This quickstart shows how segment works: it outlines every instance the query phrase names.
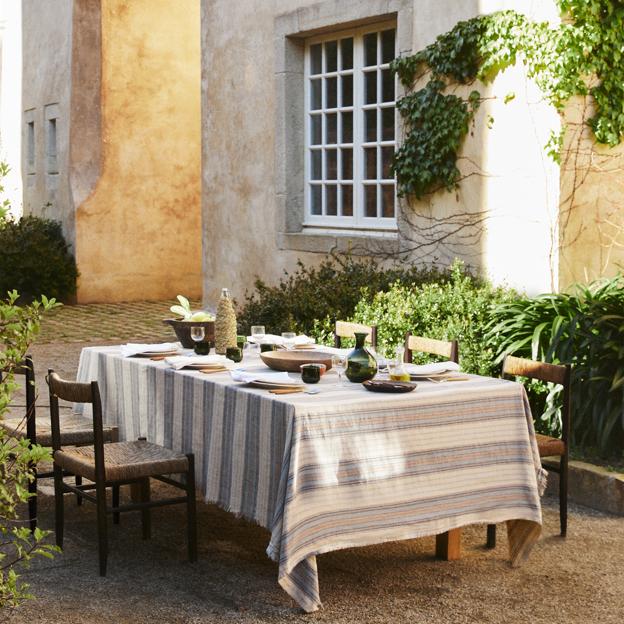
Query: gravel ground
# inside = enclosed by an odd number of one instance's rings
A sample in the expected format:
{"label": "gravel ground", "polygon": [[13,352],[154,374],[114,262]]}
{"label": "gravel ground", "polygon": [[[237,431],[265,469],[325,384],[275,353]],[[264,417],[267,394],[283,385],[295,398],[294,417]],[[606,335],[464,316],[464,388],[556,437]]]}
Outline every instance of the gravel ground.
{"label": "gravel ground", "polygon": [[[277,584],[277,567],[264,553],[270,537],[266,531],[208,504],[198,505],[199,560],[195,565],[185,561],[185,511],[171,507],[153,511],[153,538],[142,542],[138,516],[124,515],[120,526],[109,525],[109,575],[103,579],[97,575],[96,526],[93,506],[87,503],[79,509],[69,497],[66,502],[66,550],[52,561],[37,561],[23,575],[36,597],[12,612],[0,613],[0,621],[27,623],[213,623],[305,622],[350,623],[550,623],[622,623],[624,619],[624,519],[572,505],[568,537],[565,541],[558,537],[557,500],[544,499],[544,533],[524,567],[511,570],[506,560],[507,541],[501,529],[496,550],[484,550],[485,527],[471,526],[464,531],[462,559],[453,563],[434,560],[434,537],[324,554],[318,558],[323,609],[313,614],[303,614]],[[50,366],[68,376],[74,375],[83,343],[47,344],[32,347],[39,375]],[[50,483],[43,483],[40,499],[40,526],[50,528],[54,525]]]}

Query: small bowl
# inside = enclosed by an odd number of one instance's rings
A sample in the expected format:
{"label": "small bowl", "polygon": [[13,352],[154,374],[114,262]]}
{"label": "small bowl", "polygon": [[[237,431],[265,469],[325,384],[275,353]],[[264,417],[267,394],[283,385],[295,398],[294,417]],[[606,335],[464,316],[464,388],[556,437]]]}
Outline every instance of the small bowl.
{"label": "small bowl", "polygon": [[309,384],[318,383],[320,379],[326,370],[326,366],[321,363],[308,363],[300,365],[302,381]]}

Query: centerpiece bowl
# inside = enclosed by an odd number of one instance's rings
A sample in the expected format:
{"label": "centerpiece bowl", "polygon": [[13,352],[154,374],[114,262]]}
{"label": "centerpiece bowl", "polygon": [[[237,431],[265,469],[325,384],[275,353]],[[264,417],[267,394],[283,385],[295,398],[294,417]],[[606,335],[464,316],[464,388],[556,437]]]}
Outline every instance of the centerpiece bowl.
{"label": "centerpiece bowl", "polygon": [[318,351],[297,351],[277,350],[275,351],[268,351],[260,354],[262,361],[273,370],[299,373],[301,364],[312,363],[320,363],[325,365],[325,370],[329,370],[332,366],[332,358],[331,354]]}
{"label": "centerpiece bowl", "polygon": [[205,333],[204,337],[201,343],[207,343],[214,346],[215,336],[215,321],[191,321],[176,319],[164,319],[164,323],[171,326],[174,330],[178,339],[184,348],[191,349],[195,348],[195,343],[192,339],[190,333],[191,327],[204,327]]}

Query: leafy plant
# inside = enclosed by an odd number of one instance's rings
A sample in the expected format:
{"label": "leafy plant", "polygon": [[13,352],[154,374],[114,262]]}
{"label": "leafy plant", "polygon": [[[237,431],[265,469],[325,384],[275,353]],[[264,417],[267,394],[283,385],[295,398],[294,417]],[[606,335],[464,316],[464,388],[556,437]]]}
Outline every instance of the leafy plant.
{"label": "leafy plant", "polygon": [[448,273],[434,269],[400,265],[381,268],[372,260],[362,260],[347,256],[334,255],[327,258],[317,266],[306,266],[300,260],[294,273],[285,272],[284,276],[276,286],[270,286],[258,278],[255,283],[255,290],[247,294],[237,313],[239,333],[247,332],[252,325],[263,324],[270,333],[279,333],[283,331],[294,331],[311,335],[324,342],[332,336],[334,320],[339,319],[346,320],[351,316],[362,297],[370,300],[376,292],[387,290],[397,281],[407,285],[416,285],[428,282],[448,280]]}
{"label": "leafy plant", "polygon": [[[596,113],[588,122],[598,142],[615,147],[624,135],[624,63],[620,62],[624,54],[624,2],[608,0],[556,0],[566,18],[557,26],[533,21],[513,10],[500,11],[459,22],[454,28],[438,37],[435,42],[413,55],[395,59],[392,68],[408,91],[426,77],[425,85],[399,99],[397,107],[404,120],[406,131],[403,143],[396,153],[393,168],[397,178],[399,195],[419,197],[439,189],[454,190],[462,177],[456,165],[458,152],[468,132],[475,113],[483,99],[476,89],[466,98],[444,92],[451,86],[490,82],[501,72],[521,59],[526,66],[528,76],[534,79],[548,101],[561,113],[571,97],[592,95]],[[545,149],[557,163],[564,138],[562,134],[551,138]],[[504,103],[513,98],[507,95]]]}
{"label": "leafy plant", "polygon": [[[38,529],[32,534],[18,515],[18,505],[27,502],[29,495],[28,484],[33,478],[33,471],[38,462],[51,459],[49,449],[36,445],[30,446],[28,439],[17,440],[8,436],[4,429],[0,428],[0,608],[15,606],[21,601],[30,597],[28,586],[20,581],[18,571],[19,567],[27,564],[35,556],[51,557],[59,549],[43,542],[49,532]],[[4,371],[0,381],[0,419],[5,414],[16,386],[14,372],[23,359],[29,344],[38,333],[42,313],[56,306],[55,300],[44,297],[28,306],[21,307],[16,304],[18,293],[12,290],[6,300],[0,300],[0,370]]]}
{"label": "leafy plant", "polygon": [[9,219],[0,220],[0,292],[18,290],[26,302],[45,293],[49,297],[65,300],[74,295],[76,291],[77,270],[75,261],[63,236],[60,223],[54,221],[31,216],[26,216],[17,221]]}
{"label": "leafy plant", "polygon": [[[494,319],[488,336],[500,342],[499,361],[508,353],[555,363],[569,363],[574,365],[573,380],[573,443],[582,447],[596,447],[604,455],[621,456],[624,449],[624,424],[622,415],[624,411],[624,277],[620,275],[608,280],[601,280],[586,286],[579,285],[572,294],[550,294],[532,298],[523,298],[498,306],[494,311]],[[547,413],[553,421],[550,428],[557,429],[558,394],[552,390],[546,399]]]}
{"label": "leafy plant", "polygon": [[371,300],[362,299],[358,305],[352,320],[363,323],[377,325],[381,343],[391,348],[403,343],[406,331],[427,337],[445,340],[457,339],[460,344],[460,364],[464,371],[485,375],[496,375],[494,360],[499,348],[494,335],[489,341],[485,339],[486,329],[490,322],[492,305],[512,301],[518,296],[514,291],[494,287],[486,281],[474,278],[466,272],[462,262],[457,259],[451,267],[449,280],[441,283],[434,282],[413,286],[396,283],[386,292],[377,292]]}

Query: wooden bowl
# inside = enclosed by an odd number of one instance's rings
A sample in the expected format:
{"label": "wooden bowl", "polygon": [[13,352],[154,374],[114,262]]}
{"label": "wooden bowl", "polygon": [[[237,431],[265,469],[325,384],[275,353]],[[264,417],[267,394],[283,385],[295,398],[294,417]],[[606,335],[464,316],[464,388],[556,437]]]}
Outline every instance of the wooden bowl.
{"label": "wooden bowl", "polygon": [[215,336],[215,321],[186,321],[175,319],[166,319],[162,322],[171,326],[174,330],[178,339],[182,343],[182,347],[190,349],[195,347],[195,343],[192,339],[190,333],[190,328],[196,326],[204,327],[205,331],[204,339],[200,342],[205,343],[214,344]]}
{"label": "wooden bowl", "polygon": [[260,354],[262,361],[273,370],[300,373],[300,365],[308,363],[323,363],[328,371],[332,366],[332,354],[316,351],[294,351],[278,350],[276,351],[268,351]]}

